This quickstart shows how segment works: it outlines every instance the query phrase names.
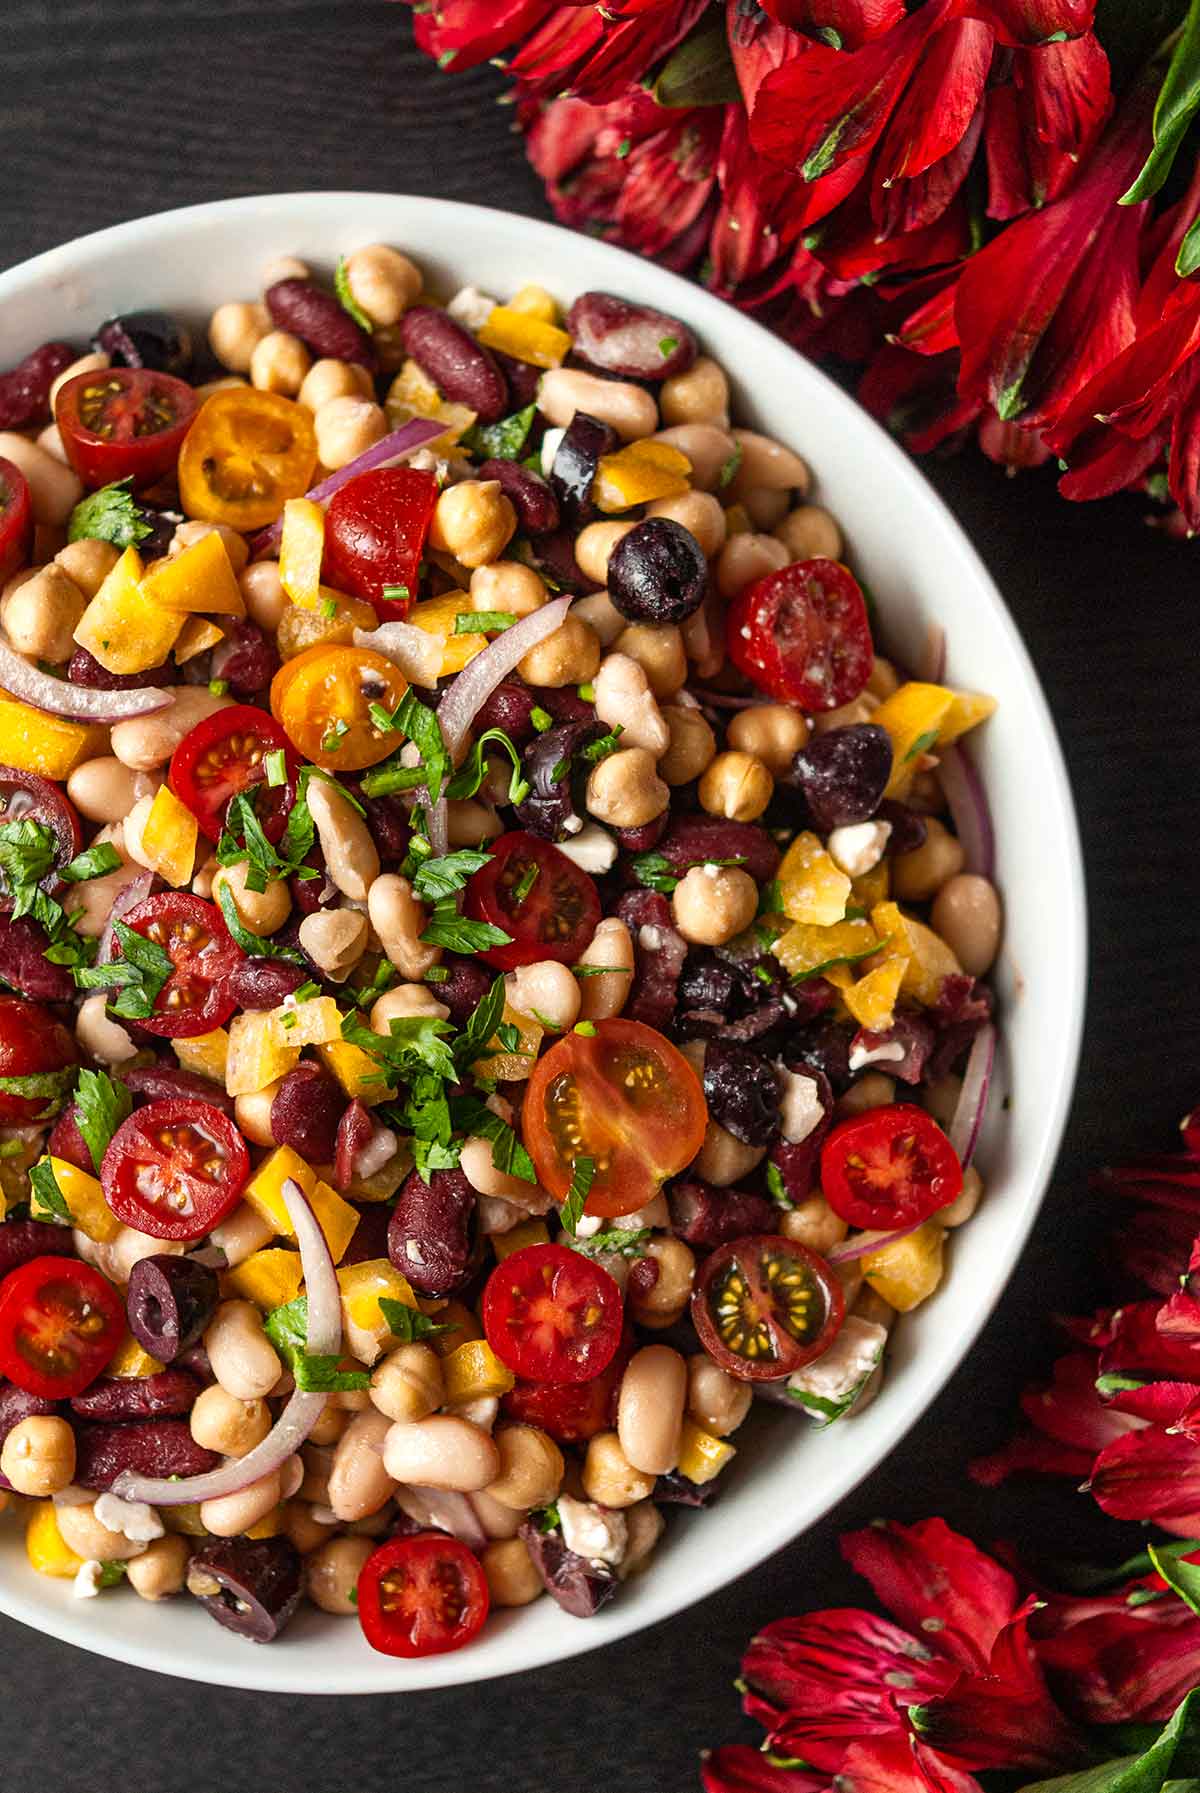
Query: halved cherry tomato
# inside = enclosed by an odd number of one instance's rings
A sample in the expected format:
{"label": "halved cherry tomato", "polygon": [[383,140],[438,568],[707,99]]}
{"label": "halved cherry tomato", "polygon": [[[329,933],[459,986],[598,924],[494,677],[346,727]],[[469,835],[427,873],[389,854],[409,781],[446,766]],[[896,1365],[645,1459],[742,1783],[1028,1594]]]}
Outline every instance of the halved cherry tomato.
{"label": "halved cherry tomato", "polygon": [[395,710],[408,686],[400,670],[381,654],[363,647],[317,645],[286,661],[271,683],[271,708],[299,753],[326,771],[356,771],[375,765],[395,749],[401,739],[395,732],[380,728],[370,715],[370,705],[377,704],[387,711]]}
{"label": "halved cherry tomato", "polygon": [[164,949],[175,967],[157,995],[152,1016],[138,1022],[145,1029],[166,1038],[186,1038],[212,1031],[228,1020],[237,1004],[227,993],[228,977],[244,956],[228,932],[220,911],[211,903],[188,892],[171,891],[150,896],[122,918],[127,926]]}
{"label": "halved cherry tomato", "polygon": [[623,1311],[621,1292],[614,1278],[598,1264],[556,1243],[527,1246],[508,1256],[493,1272],[485,1288],[480,1310],[486,1338],[493,1351],[515,1374],[533,1382],[582,1383],[600,1375],[615,1356],[622,1337]]}
{"label": "halved cherry tomato", "polygon": [[34,528],[31,496],[25,477],[12,461],[0,456],[0,581],[5,581],[31,560]]}
{"label": "halved cherry tomato", "polygon": [[803,1245],[772,1234],[745,1236],[719,1247],[706,1258],[692,1296],[691,1316],[702,1345],[718,1364],[734,1376],[747,1381],[774,1380],[788,1376],[822,1354],[835,1338],[844,1317],[844,1290],[823,1258]]}
{"label": "halved cherry tomato", "polygon": [[583,1383],[533,1381],[518,1379],[513,1388],[500,1398],[502,1410],[511,1419],[540,1428],[561,1443],[584,1443],[600,1432],[616,1426],[618,1385],[633,1350],[633,1333],[627,1328],[617,1353],[600,1374]]}
{"label": "halved cherry tomato", "polygon": [[841,1122],[829,1135],[822,1148],[820,1180],[822,1190],[835,1213],[855,1228],[891,1230],[915,1226],[955,1200],[962,1190],[964,1171],[945,1133],[925,1111],[915,1105],[902,1103],[874,1109]]}
{"label": "halved cherry tomato", "polygon": [[512,831],[490,843],[488,863],[471,876],[465,891],[464,910],[469,917],[496,925],[513,937],[509,944],[486,949],[480,956],[498,969],[507,970],[548,959],[570,964],[580,956],[596,929],[601,913],[598,891],[592,879],[549,841],[528,832]]}
{"label": "halved cherry tomato", "polygon": [[55,414],[65,454],[73,468],[86,485],[97,487],[131,477],[137,490],[149,487],[174,470],[182,444],[197,413],[198,403],[192,387],[171,375],[148,368],[110,367],[78,375],[60,387],[55,403]]}
{"label": "halved cherry tomato", "polygon": [[[278,842],[295,795],[300,764],[283,729],[261,709],[243,704],[220,710],[200,722],[184,738],[171,758],[168,777],[171,790],[193,812],[205,833],[214,841],[219,838],[230,799],[251,786],[264,785],[256,813],[269,839]],[[283,751],[286,779],[280,786],[266,784],[268,755]]]}
{"label": "halved cherry tomato", "polygon": [[0,1125],[24,1125],[53,1117],[61,1108],[74,1081],[77,1052],[71,1033],[44,1008],[22,997],[0,994]]}
{"label": "halved cherry tomato", "polygon": [[[381,619],[403,619],[417,597],[420,563],[438,495],[438,484],[432,473],[404,466],[374,469],[351,480],[336,493],[326,512],[324,576],[329,584],[373,603]],[[384,587],[407,590],[404,598],[384,599]]]}
{"label": "halved cherry tomato", "polygon": [[677,1048],[660,1033],[639,1022],[612,1019],[596,1022],[594,1034],[567,1033],[536,1063],[522,1110],[522,1134],[543,1186],[559,1201],[568,1193],[576,1159],[589,1158],[595,1167],[585,1212],[607,1218],[642,1209],[657,1193],[665,1180],[683,1170],[701,1148],[708,1112],[698,1076]]}
{"label": "halved cherry tomato", "polygon": [[236,1204],[249,1172],[249,1158],[243,1139],[230,1120],[217,1108],[202,1100],[170,1099],[146,1103],[127,1119],[112,1137],[101,1164],[101,1178],[105,1199],[117,1218],[139,1231],[170,1241],[192,1241],[203,1237],[226,1217]]}
{"label": "halved cherry tomato", "polygon": [[831,560],[819,558],[790,564],[747,587],[735,599],[728,612],[726,643],[731,660],[748,679],[777,700],[792,703],[811,713],[832,710],[852,701],[865,687],[874,658],[867,607],[857,581],[844,566]]}
{"label": "halved cherry tomato", "polygon": [[357,1612],[365,1638],[376,1651],[398,1657],[413,1658],[457,1650],[472,1640],[482,1628],[490,1607],[487,1581],[476,1557],[463,1543],[443,1533],[428,1533],[392,1539],[375,1550],[360,1571],[357,1584]]}
{"label": "halved cherry tomato", "polygon": [[26,1392],[52,1401],[81,1393],[107,1366],[125,1333],[125,1306],[114,1289],[95,1268],[71,1257],[50,1255],[34,1259],[8,1274],[0,1285],[0,1373]]}
{"label": "halved cherry tomato", "polygon": [[245,388],[231,388],[214,393],[201,408],[178,456],[178,479],[183,506],[190,517],[224,523],[244,532],[264,527],[278,518],[287,499],[302,496],[310,486],[317,459],[316,436],[310,411],[276,393]]}
{"label": "halved cherry tomato", "polygon": [[[58,787],[43,777],[6,765],[0,765],[0,841],[9,838],[4,831],[10,823],[33,822],[49,830],[53,838],[55,864],[40,881],[41,887],[53,896],[62,886],[56,870],[78,855],[82,844],[82,833],[78,815],[74,807]],[[0,875],[0,910],[9,910],[13,904],[2,875]]]}

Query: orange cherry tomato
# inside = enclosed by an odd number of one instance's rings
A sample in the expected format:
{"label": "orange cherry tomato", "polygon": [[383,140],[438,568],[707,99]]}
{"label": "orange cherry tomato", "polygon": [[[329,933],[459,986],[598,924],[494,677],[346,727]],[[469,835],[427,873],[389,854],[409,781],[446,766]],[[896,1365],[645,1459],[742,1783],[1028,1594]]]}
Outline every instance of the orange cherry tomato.
{"label": "orange cherry tomato", "polygon": [[649,1203],[666,1179],[682,1171],[701,1147],[708,1114],[699,1078],[678,1049],[658,1031],[638,1022],[613,1019],[596,1022],[594,1034],[568,1033],[540,1059],[531,1077],[522,1115],[523,1136],[543,1186],[560,1201],[569,1192],[576,1159],[590,1158],[595,1166],[586,1213],[606,1218],[632,1213]]}
{"label": "orange cherry tomato", "polygon": [[400,745],[397,733],[381,728],[371,719],[370,706],[376,704],[389,711],[395,710],[407,688],[407,680],[392,662],[373,650],[337,645],[317,645],[285,662],[273,680],[270,695],[271,709],[301,756],[328,771],[357,771],[377,764]]}
{"label": "orange cherry tomato", "polygon": [[316,438],[311,414],[297,403],[273,393],[246,388],[232,388],[217,392],[203,404],[183,443],[178,462],[178,480],[183,507],[190,517],[225,524],[244,532],[262,528],[279,518],[286,500],[303,495],[310,486],[317,462]]}

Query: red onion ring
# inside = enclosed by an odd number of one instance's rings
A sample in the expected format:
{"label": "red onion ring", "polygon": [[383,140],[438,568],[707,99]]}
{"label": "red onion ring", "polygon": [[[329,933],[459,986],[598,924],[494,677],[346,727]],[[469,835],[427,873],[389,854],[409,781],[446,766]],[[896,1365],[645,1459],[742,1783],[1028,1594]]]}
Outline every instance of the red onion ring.
{"label": "red onion ring", "polygon": [[[326,1405],[329,1395],[296,1391],[268,1435],[243,1458],[229,1460],[216,1470],[180,1480],[144,1477],[127,1470],[118,1475],[111,1490],[123,1499],[162,1507],[201,1502],[234,1494],[281,1467],[308,1437]],[[342,1341],[340,1295],[334,1265],[326,1239],[306,1196],[294,1180],[285,1179],[281,1192],[298,1242],[308,1303],[307,1350],[311,1355],[340,1355]]]}
{"label": "red onion ring", "polygon": [[401,621],[394,620],[385,622],[373,630],[354,629],[354,646],[378,652],[398,666],[410,682],[432,690],[436,685],[444,645],[437,635]]}
{"label": "red onion ring", "polygon": [[119,890],[114,900],[98,942],[97,961],[102,964],[110,962],[118,953],[113,925],[152,894],[155,882],[155,873],[146,869],[128,880]]}
{"label": "red onion ring", "polygon": [[846,1263],[887,1248],[919,1229],[931,1216],[927,1216],[922,1220],[913,1222],[900,1229],[871,1237],[864,1233],[855,1236],[834,1247],[824,1255],[830,1264]]}
{"label": "red onion ring", "polygon": [[84,687],[50,675],[29,662],[0,634],[0,686],[12,696],[50,714],[81,722],[113,723],[159,711],[174,703],[174,692],[151,686],[109,691]]}
{"label": "red onion ring", "polygon": [[[352,479],[415,450],[442,435],[447,427],[445,423],[422,418],[413,418],[396,430],[391,432],[347,465],[330,474],[303,496],[318,503],[325,502]],[[259,558],[278,544],[282,531],[282,517],[256,534],[250,544],[252,558]]]}
{"label": "red onion ring", "polygon": [[948,1130],[948,1138],[964,1169],[971,1163],[986,1109],[990,1081],[995,1059],[996,1031],[992,1024],[986,1024],[974,1040],[966,1065],[961,1093]]}
{"label": "red onion ring", "polygon": [[465,1495],[420,1486],[400,1485],[395,1491],[396,1502],[403,1512],[418,1525],[442,1531],[456,1537],[474,1551],[482,1550],[489,1540],[470,1501]]}
{"label": "red onion ring", "polygon": [[941,685],[945,679],[947,655],[947,637],[944,629],[940,624],[932,623],[928,626],[925,644],[918,666],[917,678],[923,682]]}
{"label": "red onion ring", "polygon": [[967,752],[958,743],[936,749],[938,760],[937,775],[947,801],[951,817],[965,854],[965,869],[992,880],[995,869],[995,838],[987,798],[980,776]]}

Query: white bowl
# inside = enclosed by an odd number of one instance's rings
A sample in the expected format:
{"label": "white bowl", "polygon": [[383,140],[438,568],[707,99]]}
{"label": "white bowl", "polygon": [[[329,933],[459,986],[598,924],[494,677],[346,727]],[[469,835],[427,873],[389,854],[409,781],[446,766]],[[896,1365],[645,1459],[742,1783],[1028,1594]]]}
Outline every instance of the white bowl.
{"label": "white bowl", "polygon": [[929,622],[946,627],[951,681],[995,694],[1000,709],[978,739],[978,754],[994,812],[1007,938],[999,975],[1005,1048],[980,1161],[988,1193],[976,1218],[952,1241],[949,1274],[937,1296],[899,1326],[881,1395],[862,1417],[818,1433],[801,1417],[769,1410],[748,1427],[718,1503],[710,1513],[674,1513],[655,1559],[598,1618],[581,1623],[548,1599],[496,1619],[465,1652],[404,1663],[370,1651],[356,1625],[304,1610],[279,1644],[263,1649],[234,1638],[187,1599],[151,1606],[124,1592],[85,1602],[28,1568],[17,1527],[0,1519],[0,1611],[63,1640],[144,1668],[231,1686],[292,1693],[367,1693],[453,1685],[540,1667],[658,1622],[723,1585],[801,1534],[876,1466],[927,1409],[975,1339],[1017,1260],[1049,1179],[1068,1107],[1080,1040],[1085,985],[1085,914],[1080,850],[1064,764],[1035,671],[992,581],[953,518],[900,450],[841,390],[772,335],[705,292],[625,252],[541,222],[462,204],[378,194],[303,193],[203,205],[126,223],[38,257],[0,276],[0,366],[52,336],[83,341],[111,311],[153,305],[202,321],[219,301],[258,296],[261,270],[277,255],[296,254],[328,273],[338,256],[372,240],[403,246],[446,291],[469,282],[504,297],[532,279],[567,299],[588,288],[608,289],[683,317],[734,379],[737,414],[799,450],[814,470],[818,495],[844,525],[854,564],[877,595],[889,644],[915,662]]}

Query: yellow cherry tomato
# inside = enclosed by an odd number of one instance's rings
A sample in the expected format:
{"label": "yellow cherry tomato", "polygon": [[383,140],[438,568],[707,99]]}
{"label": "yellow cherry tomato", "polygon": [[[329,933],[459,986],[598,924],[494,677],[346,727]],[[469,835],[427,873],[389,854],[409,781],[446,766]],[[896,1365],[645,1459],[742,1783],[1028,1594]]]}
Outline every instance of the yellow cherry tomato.
{"label": "yellow cherry tomato", "polygon": [[271,709],[301,756],[328,771],[357,771],[379,763],[398,746],[401,737],[373,722],[369,707],[376,703],[389,712],[396,708],[408,686],[397,666],[378,652],[357,647],[318,645],[285,662],[271,684]]}
{"label": "yellow cherry tomato", "polygon": [[178,463],[178,480],[183,507],[190,517],[222,523],[244,532],[265,527],[279,517],[287,500],[302,495],[311,483],[317,460],[316,436],[310,412],[276,393],[233,387],[213,394],[200,410],[183,444]]}

